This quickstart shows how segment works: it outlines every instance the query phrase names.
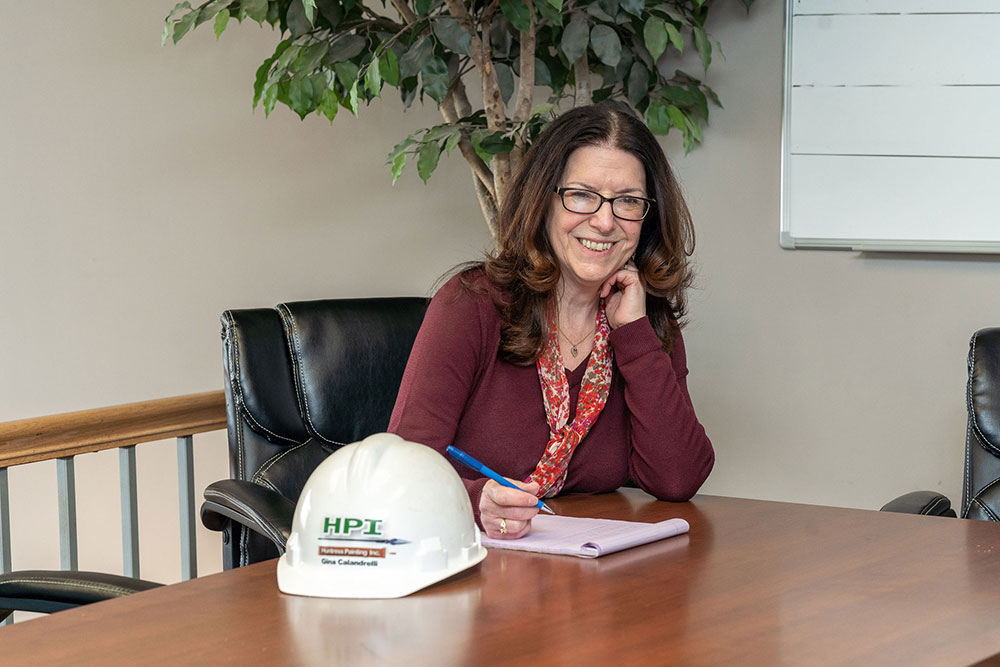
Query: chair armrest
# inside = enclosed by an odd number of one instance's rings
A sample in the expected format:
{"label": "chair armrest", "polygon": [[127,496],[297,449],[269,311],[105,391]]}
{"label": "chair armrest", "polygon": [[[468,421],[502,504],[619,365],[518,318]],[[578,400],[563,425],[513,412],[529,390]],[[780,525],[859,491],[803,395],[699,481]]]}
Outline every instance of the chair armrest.
{"label": "chair armrest", "polygon": [[949,499],[943,495],[932,491],[915,491],[896,498],[882,507],[881,511],[938,516],[951,517],[956,517],[956,513],[951,507]]}
{"label": "chair armrest", "polygon": [[234,521],[264,536],[272,541],[282,554],[291,531],[295,507],[294,503],[272,489],[244,480],[222,480],[209,485],[204,492],[205,501],[201,508],[202,523],[211,530],[220,531],[224,530],[229,521]]}
{"label": "chair armrest", "polygon": [[162,586],[158,583],[112,574],[82,571],[60,571],[28,570],[8,573],[0,576],[0,621],[15,610],[50,613],[82,605],[120,597]]}

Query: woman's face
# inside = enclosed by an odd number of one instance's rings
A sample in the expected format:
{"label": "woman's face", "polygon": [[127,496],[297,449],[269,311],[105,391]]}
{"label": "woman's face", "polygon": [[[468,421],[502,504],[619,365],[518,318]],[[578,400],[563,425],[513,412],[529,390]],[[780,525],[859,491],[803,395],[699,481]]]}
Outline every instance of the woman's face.
{"label": "woman's face", "polygon": [[[604,202],[597,212],[590,214],[574,213],[566,210],[558,194],[553,193],[546,221],[548,238],[559,264],[563,286],[586,290],[596,290],[626,263],[637,247],[642,222],[619,219],[613,215],[610,203]],[[609,198],[621,195],[635,195],[648,198],[644,166],[635,155],[614,147],[603,145],[581,147],[571,153],[558,186],[590,190]]]}

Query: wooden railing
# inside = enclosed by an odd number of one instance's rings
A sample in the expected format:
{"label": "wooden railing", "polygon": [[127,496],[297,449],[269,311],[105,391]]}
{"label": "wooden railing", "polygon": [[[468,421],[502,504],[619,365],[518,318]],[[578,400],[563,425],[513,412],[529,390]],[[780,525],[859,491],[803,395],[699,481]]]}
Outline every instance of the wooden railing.
{"label": "wooden railing", "polygon": [[11,571],[10,538],[10,509],[7,467],[56,459],[59,494],[59,520],[61,565],[63,569],[77,570],[76,506],[73,456],[118,447],[121,486],[123,569],[127,576],[139,577],[137,501],[135,453],[135,445],[177,437],[182,567],[182,579],[196,577],[195,542],[195,512],[193,478],[193,434],[226,428],[224,392],[215,391],[0,423],[0,572]]}

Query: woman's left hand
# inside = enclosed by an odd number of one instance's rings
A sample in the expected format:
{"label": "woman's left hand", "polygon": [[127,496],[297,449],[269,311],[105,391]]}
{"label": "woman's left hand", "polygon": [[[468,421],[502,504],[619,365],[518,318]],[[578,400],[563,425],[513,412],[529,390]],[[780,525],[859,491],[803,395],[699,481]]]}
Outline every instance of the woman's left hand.
{"label": "woman's left hand", "polygon": [[645,316],[645,309],[646,295],[644,286],[634,263],[629,261],[603,284],[600,291],[600,297],[605,299],[605,311],[611,328],[615,329],[624,324],[632,322]]}

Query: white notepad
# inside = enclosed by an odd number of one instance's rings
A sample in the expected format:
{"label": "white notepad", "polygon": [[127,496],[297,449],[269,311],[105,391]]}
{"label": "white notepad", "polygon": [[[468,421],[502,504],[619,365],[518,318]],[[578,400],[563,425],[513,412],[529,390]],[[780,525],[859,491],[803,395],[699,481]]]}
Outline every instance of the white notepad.
{"label": "white notepad", "polygon": [[482,534],[482,544],[488,548],[496,548],[531,551],[554,554],[571,555],[586,558],[595,558],[688,532],[690,526],[685,520],[676,518],[654,523],[647,523],[617,520],[556,516],[539,514],[533,519],[530,534],[516,540],[494,539]]}

